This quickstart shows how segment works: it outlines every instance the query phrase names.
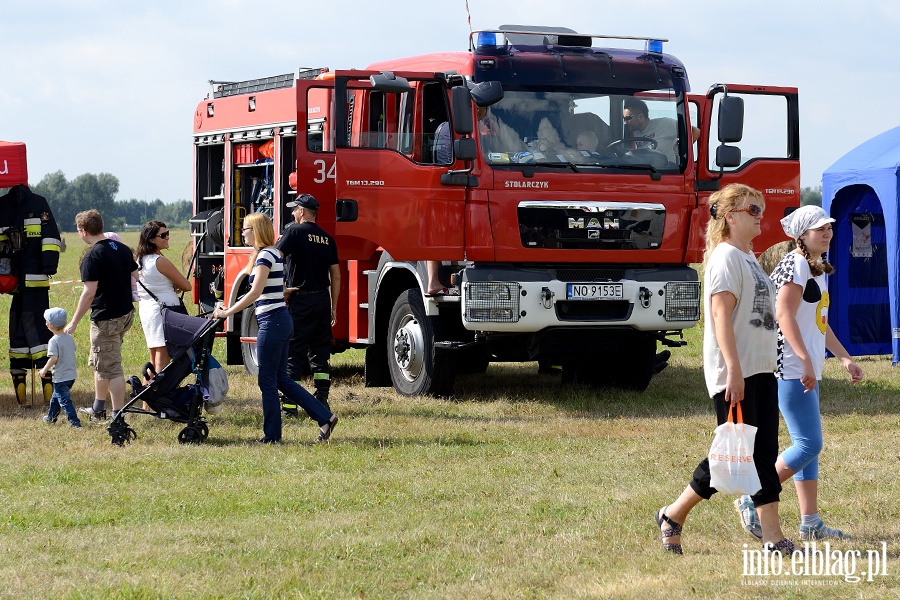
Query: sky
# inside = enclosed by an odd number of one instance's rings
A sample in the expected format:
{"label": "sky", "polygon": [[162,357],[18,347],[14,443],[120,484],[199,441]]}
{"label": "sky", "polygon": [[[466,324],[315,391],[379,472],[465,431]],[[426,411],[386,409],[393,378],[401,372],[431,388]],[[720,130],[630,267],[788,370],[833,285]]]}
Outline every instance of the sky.
{"label": "sky", "polygon": [[714,82],[799,87],[802,187],[820,185],[822,172],[851,149],[900,123],[900,73],[894,41],[900,26],[900,4],[894,0],[762,0],[758,2],[643,0],[616,3],[563,0],[468,0],[447,0],[419,0],[319,2],[303,1],[187,0],[128,2],[113,0],[0,0],[0,140],[26,142],[30,183],[37,184],[44,175],[61,170],[70,181],[82,173],[111,173],[121,181],[117,200],[172,201],[191,198],[193,113],[209,89],[208,80],[242,80],[292,72],[299,67],[364,68],[373,62],[440,51],[466,51],[470,27],[488,29],[507,23],[567,27],[583,33],[666,38],[665,51],[685,63],[693,93],[702,93]]}

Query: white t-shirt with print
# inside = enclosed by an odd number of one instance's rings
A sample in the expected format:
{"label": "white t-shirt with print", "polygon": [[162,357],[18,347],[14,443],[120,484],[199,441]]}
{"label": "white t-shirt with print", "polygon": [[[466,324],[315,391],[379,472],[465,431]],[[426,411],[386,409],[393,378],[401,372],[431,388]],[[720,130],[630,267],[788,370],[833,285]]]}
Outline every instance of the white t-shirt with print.
{"label": "white t-shirt with print", "polygon": [[[821,381],[825,356],[825,342],[830,300],[826,285],[825,274],[813,278],[808,261],[804,256],[792,251],[784,257],[773,271],[771,277],[776,287],[776,294],[780,292],[785,283],[794,283],[801,286],[803,294],[796,316],[802,339],[812,363],[816,379]],[[802,363],[779,327],[778,332],[778,360],[776,375],[779,379],[800,379],[803,374]]]}
{"label": "white t-shirt with print", "polygon": [[708,260],[704,275],[704,305],[705,317],[703,354],[705,379],[710,397],[724,390],[727,382],[727,369],[711,317],[711,296],[721,292],[730,292],[736,299],[736,305],[732,315],[732,321],[738,356],[743,378],[762,373],[773,373],[776,366],[776,326],[774,314],[774,285],[759,264],[752,252],[746,253],[723,241],[714,249]]}

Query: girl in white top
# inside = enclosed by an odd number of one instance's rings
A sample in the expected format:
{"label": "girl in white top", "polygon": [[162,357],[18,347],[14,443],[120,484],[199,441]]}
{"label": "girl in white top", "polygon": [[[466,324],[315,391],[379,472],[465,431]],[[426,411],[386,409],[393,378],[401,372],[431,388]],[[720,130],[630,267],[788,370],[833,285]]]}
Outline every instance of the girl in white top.
{"label": "girl in white top", "polygon": [[159,303],[150,296],[147,289],[166,306],[179,305],[179,297],[176,291],[190,291],[191,284],[170,260],[162,256],[162,251],[169,248],[169,231],[165,223],[158,221],[149,221],[141,230],[135,260],[139,266],[140,282],[137,286],[140,318],[150,355],[150,362],[157,374],[170,362],[165,343],[161,313]]}
{"label": "girl in white top", "polygon": [[[800,540],[808,541],[830,538],[843,539],[851,537],[840,530],[826,526],[820,517],[817,504],[818,456],[823,445],[822,426],[819,404],[819,381],[822,377],[826,348],[838,358],[854,384],[862,380],[863,373],[834,334],[828,322],[829,295],[827,289],[825,275],[833,272],[833,267],[824,259],[833,235],[832,226],[833,220],[820,206],[808,205],[797,210],[781,220],[785,233],[796,241],[796,248],[784,256],[770,276],[777,288],[776,313],[778,328],[778,357],[776,375],[778,379],[779,407],[791,437],[792,445],[782,452],[775,464],[781,483],[793,476],[801,513]],[[740,497],[739,507],[745,529],[753,533],[753,503],[749,497]]]}

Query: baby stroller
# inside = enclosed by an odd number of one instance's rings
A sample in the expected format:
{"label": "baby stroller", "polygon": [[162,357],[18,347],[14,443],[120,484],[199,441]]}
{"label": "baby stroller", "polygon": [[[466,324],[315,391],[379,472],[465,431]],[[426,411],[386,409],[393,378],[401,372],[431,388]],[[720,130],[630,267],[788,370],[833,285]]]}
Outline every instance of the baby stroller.
{"label": "baby stroller", "polygon": [[[124,421],[125,413],[147,414],[186,425],[177,436],[180,443],[202,443],[208,436],[209,430],[202,412],[204,399],[204,390],[208,385],[212,346],[215,338],[215,331],[222,320],[185,315],[163,307],[163,330],[171,362],[157,374],[149,363],[144,368],[144,375],[148,382],[144,385],[136,375],[127,380],[132,389],[129,400],[109,425],[108,430],[112,444],[121,446],[137,437],[136,431]],[[196,377],[195,383],[181,386],[183,381],[192,371]],[[150,410],[140,407],[145,401]]]}

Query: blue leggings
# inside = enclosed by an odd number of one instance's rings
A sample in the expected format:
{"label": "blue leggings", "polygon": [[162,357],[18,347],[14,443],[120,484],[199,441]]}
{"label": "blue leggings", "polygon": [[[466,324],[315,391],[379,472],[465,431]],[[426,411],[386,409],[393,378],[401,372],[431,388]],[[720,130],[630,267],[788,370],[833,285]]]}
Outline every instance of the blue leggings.
{"label": "blue leggings", "polygon": [[793,477],[795,481],[818,480],[818,454],[822,451],[823,439],[819,400],[819,384],[811,391],[804,393],[805,388],[798,378],[790,380],[778,380],[779,409],[785,421],[793,444],[780,454],[788,467],[796,472]]}

